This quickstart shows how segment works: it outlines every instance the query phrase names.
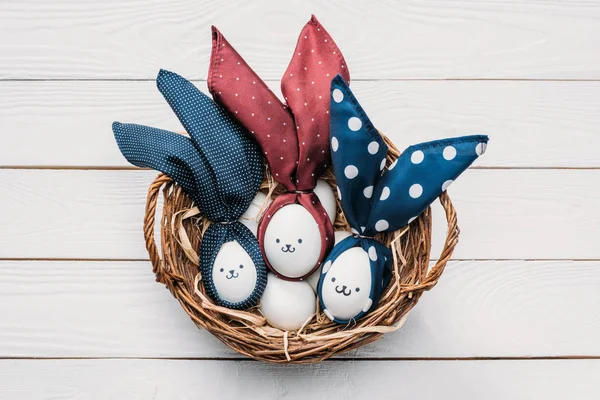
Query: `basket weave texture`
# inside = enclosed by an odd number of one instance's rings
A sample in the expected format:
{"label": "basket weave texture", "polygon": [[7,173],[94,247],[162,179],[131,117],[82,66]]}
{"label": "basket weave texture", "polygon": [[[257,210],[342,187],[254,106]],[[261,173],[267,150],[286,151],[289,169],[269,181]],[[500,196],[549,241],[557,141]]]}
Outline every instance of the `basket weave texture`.
{"label": "basket weave texture", "polygon": [[[445,212],[448,225],[446,238],[441,254],[435,264],[429,269],[432,223],[431,212],[429,208],[407,227],[392,233],[380,234],[375,237],[390,247],[393,254],[393,270],[390,284],[383,294],[376,309],[351,325],[340,325],[330,322],[320,309],[317,300],[317,313],[297,331],[289,332],[269,326],[257,307],[246,311],[233,310],[217,305],[205,293],[198,267],[199,263],[198,250],[203,234],[210,224],[199,212],[185,193],[166,175],[160,173],[149,187],[144,222],[144,234],[147,248],[157,281],[165,285],[197,326],[207,330],[236,352],[257,360],[279,363],[314,363],[360,347],[376,340],[384,334],[399,329],[410,311],[416,304],[423,293],[436,285],[458,241],[459,232],[455,210],[446,191],[439,198]],[[261,190],[270,195],[276,195],[282,191],[267,170]],[[351,230],[338,203],[338,214],[334,223],[334,230]],[[399,152],[387,138],[382,135],[389,147],[387,162],[388,166],[399,156]],[[161,212],[160,221],[160,251],[155,240],[155,225],[157,221],[157,209]],[[335,189],[335,177],[330,169],[323,178]],[[161,192],[163,196],[162,211],[158,205]]]}

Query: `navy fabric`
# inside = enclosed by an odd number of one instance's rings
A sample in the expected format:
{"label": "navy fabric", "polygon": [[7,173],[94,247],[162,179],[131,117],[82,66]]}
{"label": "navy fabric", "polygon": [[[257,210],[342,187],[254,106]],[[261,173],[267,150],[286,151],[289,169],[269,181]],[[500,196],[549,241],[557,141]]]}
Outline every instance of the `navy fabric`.
{"label": "navy fabric", "polygon": [[[355,246],[368,247],[374,240],[369,237],[381,232],[393,232],[413,221],[420,214],[479,156],[485,152],[489,137],[482,135],[475,135],[428,142],[409,147],[385,170],[388,148],[342,77],[338,76],[332,80],[330,106],[331,138],[331,154],[342,208],[356,238],[354,242],[346,240],[336,245],[325,262],[333,260],[343,251]],[[372,277],[376,279],[390,273],[383,271],[372,271]],[[381,253],[382,246],[375,246],[378,261],[386,256]],[[374,308],[381,293],[371,293]],[[371,261],[371,268],[384,268],[382,264]],[[377,285],[373,285],[373,290],[377,290]],[[335,321],[342,323],[349,321]]]}
{"label": "navy fabric", "polygon": [[[203,214],[213,222],[200,246],[200,260],[209,262],[202,264],[202,276],[205,287],[215,301],[232,308],[245,308],[256,305],[266,285],[266,270],[256,238],[237,220],[247,209],[259,189],[263,178],[264,166],[259,148],[250,138],[246,131],[230,118],[228,114],[187,80],[172,72],[161,70],[157,78],[157,86],[177,116],[188,133],[188,137],[171,132],[141,125],[113,123],[113,131],[120,150],[128,161],[136,166],[156,169],[170,176],[193,200]],[[214,290],[211,271],[214,260],[224,242],[236,240],[252,258],[257,270],[257,285],[254,292],[248,299],[236,304],[224,304]]]}

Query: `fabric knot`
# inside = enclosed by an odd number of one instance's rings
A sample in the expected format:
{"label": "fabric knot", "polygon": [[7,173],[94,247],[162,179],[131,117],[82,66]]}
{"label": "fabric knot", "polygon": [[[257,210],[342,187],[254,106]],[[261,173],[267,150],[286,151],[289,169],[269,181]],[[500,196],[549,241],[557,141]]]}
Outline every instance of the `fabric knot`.
{"label": "fabric knot", "polygon": [[356,238],[363,239],[365,239],[376,240],[374,236],[361,235],[361,234],[356,233],[352,233],[352,236]]}
{"label": "fabric knot", "polygon": [[289,193],[300,194],[306,194],[313,193],[313,190],[311,189],[309,190],[297,190],[289,191]]}

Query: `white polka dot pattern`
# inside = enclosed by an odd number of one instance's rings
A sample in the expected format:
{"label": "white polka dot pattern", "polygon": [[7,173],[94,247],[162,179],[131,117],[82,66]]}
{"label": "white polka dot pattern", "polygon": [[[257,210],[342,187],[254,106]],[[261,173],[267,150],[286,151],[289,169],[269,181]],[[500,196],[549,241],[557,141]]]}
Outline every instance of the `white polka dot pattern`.
{"label": "white polka dot pattern", "polygon": [[337,151],[332,153],[332,157],[336,179],[341,195],[343,211],[353,229],[365,227],[364,236],[371,236],[378,232],[397,230],[419,215],[480,155],[484,153],[487,145],[487,136],[477,135],[434,141],[412,146],[405,151],[385,169],[387,148],[379,133],[375,128],[343,79],[336,78],[332,81],[330,106],[331,122],[331,134],[335,136]]}
{"label": "white polka dot pattern", "polygon": [[[188,133],[189,137],[163,130],[139,125],[114,123],[113,128],[115,138],[123,155],[134,165],[156,169],[170,176],[193,200],[203,214],[213,222],[205,234],[200,249],[203,284],[213,299],[223,305],[232,308],[243,309],[256,305],[266,283],[266,268],[256,239],[248,229],[237,221],[250,205],[263,179],[263,163],[259,148],[248,136],[246,132],[229,117],[222,109],[187,80],[169,71],[161,70],[157,79],[157,86],[177,116]],[[257,271],[257,278],[255,289],[247,299],[235,304],[222,301],[214,290],[211,273],[216,255],[224,242],[236,240],[253,260]]]}
{"label": "white polka dot pattern", "polygon": [[[353,234],[336,244],[326,260],[327,270],[321,274],[318,289],[321,307],[334,322],[347,324],[367,313],[376,305],[389,280],[392,256],[390,249],[374,238],[377,233],[395,231],[416,219],[443,190],[474,161],[479,154],[483,154],[488,137],[480,135],[429,142],[410,147],[386,168],[387,146],[342,78],[337,77],[332,81],[330,106],[331,124],[331,136],[335,137],[337,150],[331,154],[343,211],[350,225]],[[346,252],[352,250],[357,256],[363,253],[355,251],[356,246],[362,248],[368,256],[367,261],[370,269],[371,285],[368,300],[363,309],[353,317],[346,318],[356,311],[336,313],[333,304],[329,309],[322,295],[343,280],[344,275],[338,275],[335,260],[341,255],[350,256]],[[364,285],[359,288],[362,293]],[[364,257],[361,266],[365,265]]]}

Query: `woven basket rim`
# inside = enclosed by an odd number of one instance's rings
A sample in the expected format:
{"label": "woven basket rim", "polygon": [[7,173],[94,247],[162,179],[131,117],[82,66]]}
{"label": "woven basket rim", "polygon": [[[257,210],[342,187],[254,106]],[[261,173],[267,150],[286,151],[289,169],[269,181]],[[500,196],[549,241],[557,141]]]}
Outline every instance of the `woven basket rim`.
{"label": "woven basket rim", "polygon": [[[445,241],[441,254],[433,267],[429,268],[431,243],[431,212],[429,208],[409,225],[393,233],[376,235],[376,238],[391,247],[394,255],[394,271],[390,285],[384,292],[376,309],[350,326],[338,325],[330,322],[317,307],[317,314],[296,332],[286,332],[269,326],[256,307],[248,311],[231,310],[217,305],[206,295],[200,281],[199,260],[196,251],[202,235],[210,223],[203,218],[182,190],[167,175],[160,173],[149,187],[144,220],[144,234],[146,245],[157,281],[165,285],[197,326],[207,330],[236,352],[257,360],[272,362],[314,363],[357,348],[377,340],[382,334],[398,330],[424,291],[428,291],[436,285],[458,241],[459,232],[455,210],[447,193],[443,192],[439,199],[445,211],[448,227]],[[161,192],[164,198],[160,221],[160,252],[155,240],[155,223]],[[280,190],[268,172],[262,189],[270,195]],[[338,201],[338,215],[334,226],[335,230],[349,230]],[[382,134],[389,148],[387,166],[399,156],[398,149]],[[330,185],[335,185],[333,175],[330,170],[327,180]]]}

